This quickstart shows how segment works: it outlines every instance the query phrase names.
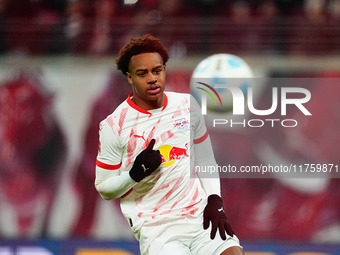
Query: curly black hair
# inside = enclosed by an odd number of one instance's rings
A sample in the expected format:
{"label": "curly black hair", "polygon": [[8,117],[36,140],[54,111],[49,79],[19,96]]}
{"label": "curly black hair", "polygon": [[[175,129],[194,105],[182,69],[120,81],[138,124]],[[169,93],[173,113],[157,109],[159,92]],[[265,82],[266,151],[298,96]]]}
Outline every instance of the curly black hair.
{"label": "curly black hair", "polygon": [[164,66],[169,58],[168,52],[159,39],[154,37],[149,34],[145,35],[141,37],[130,38],[132,39],[120,50],[119,55],[116,60],[117,69],[121,71],[125,76],[129,70],[129,64],[132,56],[137,55],[143,53],[155,52],[159,53],[162,58]]}

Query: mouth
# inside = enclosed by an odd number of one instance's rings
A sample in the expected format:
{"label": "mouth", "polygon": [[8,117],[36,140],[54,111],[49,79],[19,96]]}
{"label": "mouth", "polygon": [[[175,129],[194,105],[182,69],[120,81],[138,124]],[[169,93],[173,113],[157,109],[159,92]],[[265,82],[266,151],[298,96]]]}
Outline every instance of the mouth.
{"label": "mouth", "polygon": [[152,86],[148,89],[148,93],[151,93],[149,94],[155,95],[159,93],[161,89],[159,86]]}

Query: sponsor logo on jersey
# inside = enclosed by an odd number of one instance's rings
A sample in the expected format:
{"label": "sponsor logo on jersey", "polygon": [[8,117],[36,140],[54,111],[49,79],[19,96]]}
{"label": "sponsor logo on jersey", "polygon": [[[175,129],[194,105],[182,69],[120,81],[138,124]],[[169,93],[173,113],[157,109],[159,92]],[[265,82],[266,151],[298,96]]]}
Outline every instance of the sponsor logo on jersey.
{"label": "sponsor logo on jersey", "polygon": [[185,146],[182,148],[169,145],[162,145],[158,150],[160,151],[162,159],[162,161],[161,165],[165,166],[169,166],[175,163],[175,161],[182,159],[184,157],[189,157],[188,150],[188,146],[186,143]]}
{"label": "sponsor logo on jersey", "polygon": [[146,140],[144,136],[145,132],[145,130],[142,135],[133,134],[133,137],[142,139],[143,140],[146,142]]}

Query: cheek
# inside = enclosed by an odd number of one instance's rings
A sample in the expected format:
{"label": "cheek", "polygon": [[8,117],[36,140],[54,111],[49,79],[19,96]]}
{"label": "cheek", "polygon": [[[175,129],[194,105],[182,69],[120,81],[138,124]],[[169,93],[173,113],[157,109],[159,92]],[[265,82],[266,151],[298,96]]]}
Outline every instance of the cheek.
{"label": "cheek", "polygon": [[158,78],[158,81],[163,83],[164,85],[165,79],[165,74],[164,75],[160,75]]}
{"label": "cheek", "polygon": [[142,93],[144,90],[145,92],[145,90],[147,86],[143,86],[144,83],[140,82],[142,81],[134,80],[132,86],[133,86],[133,90],[135,91],[139,91],[137,92]]}

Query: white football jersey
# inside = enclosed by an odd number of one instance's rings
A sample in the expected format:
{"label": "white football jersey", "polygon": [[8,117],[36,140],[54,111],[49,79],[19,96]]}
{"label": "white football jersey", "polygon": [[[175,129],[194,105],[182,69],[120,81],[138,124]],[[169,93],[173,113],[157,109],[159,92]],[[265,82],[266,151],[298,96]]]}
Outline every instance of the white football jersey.
{"label": "white football jersey", "polygon": [[162,163],[156,171],[138,183],[121,198],[121,208],[124,215],[138,239],[138,233],[142,224],[156,224],[164,220],[199,215],[203,210],[206,203],[206,195],[201,185],[199,178],[195,178],[193,144],[203,142],[208,135],[198,104],[190,94],[166,92],[164,106],[159,109],[146,111],[133,103],[131,99],[132,94],[110,115],[100,123],[100,132],[99,150],[97,158],[97,166],[108,171],[107,179],[110,177],[110,171],[117,171],[121,173],[131,169],[137,155],[148,146],[149,142],[154,138],[156,142],[153,149],[161,151]]}

